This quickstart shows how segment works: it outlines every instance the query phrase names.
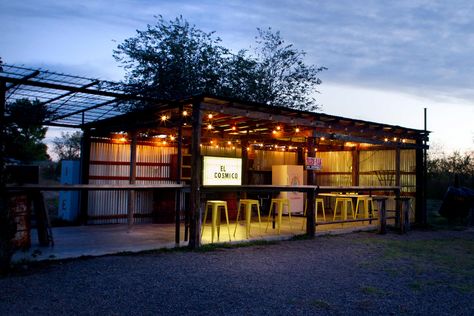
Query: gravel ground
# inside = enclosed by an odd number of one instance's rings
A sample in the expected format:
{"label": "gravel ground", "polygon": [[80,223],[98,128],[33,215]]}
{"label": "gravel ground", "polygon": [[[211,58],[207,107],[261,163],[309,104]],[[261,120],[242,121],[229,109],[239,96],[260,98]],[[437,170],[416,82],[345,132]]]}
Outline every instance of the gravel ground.
{"label": "gravel ground", "polygon": [[[303,315],[310,314],[333,315],[393,315],[397,314],[436,315],[474,315],[474,230],[459,231],[412,231],[403,236],[393,233],[382,236],[372,233],[357,233],[339,236],[319,237],[313,240],[300,240],[281,242],[274,244],[200,252],[179,251],[148,254],[113,256],[60,262],[32,268],[0,279],[0,315],[68,315],[72,314],[97,315],[168,315]],[[437,254],[436,248],[441,246],[447,253],[431,258],[429,253]],[[420,252],[418,246],[426,244],[429,250]],[[403,244],[412,245],[407,250]],[[456,268],[449,267],[455,262]]]}

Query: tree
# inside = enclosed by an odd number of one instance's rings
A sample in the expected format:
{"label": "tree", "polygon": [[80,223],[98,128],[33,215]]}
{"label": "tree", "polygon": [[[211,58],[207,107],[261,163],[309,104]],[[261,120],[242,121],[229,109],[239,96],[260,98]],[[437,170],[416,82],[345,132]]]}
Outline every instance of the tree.
{"label": "tree", "polygon": [[55,137],[53,141],[53,152],[58,156],[59,160],[72,159],[79,159],[81,151],[81,143],[82,133],[79,131],[72,133],[73,134],[61,132],[61,137]]}
{"label": "tree", "polygon": [[258,83],[255,89],[255,94],[254,99],[259,102],[289,107],[302,110],[316,110],[318,107],[315,96],[318,91],[316,87],[322,83],[318,75],[321,71],[328,69],[325,67],[307,66],[304,62],[305,53],[294,48],[293,45],[286,45],[281,36],[279,31],[273,33],[270,27],[266,30],[258,29],[259,36],[255,37],[258,45],[256,49],[257,66],[255,69],[257,76]]}
{"label": "tree", "polygon": [[221,67],[228,53],[227,49],[219,45],[220,39],[214,37],[212,32],[206,33],[191,25],[181,17],[168,22],[159,16],[155,25],[148,25],[145,31],[137,31],[137,36],[125,40],[114,52],[115,59],[123,64],[128,73],[126,78],[129,84],[137,91],[144,95],[168,99],[172,99],[204,92],[209,93],[217,93],[221,76]]}
{"label": "tree", "polygon": [[5,139],[5,157],[15,159],[24,162],[30,162],[40,160],[48,160],[47,147],[42,141],[46,135],[47,127],[42,126],[43,121],[48,117],[49,113],[45,105],[37,100],[33,101],[26,99],[19,99],[12,103],[6,105],[6,124],[4,133]]}
{"label": "tree", "polygon": [[238,98],[245,100],[300,109],[313,110],[318,108],[315,97],[317,86],[322,83],[318,75],[325,67],[307,66],[304,62],[305,53],[285,43],[279,32],[272,33],[271,27],[265,30],[258,29],[257,44],[254,56],[246,50],[241,50],[235,54],[221,45],[221,40],[212,32],[206,33],[191,25],[180,16],[174,20],[167,22],[160,15],[155,25],[148,25],[146,31],[137,31],[137,36],[125,40],[114,52],[115,59],[123,65],[127,72],[126,79],[133,92],[165,99],[179,98],[202,93],[207,93]]}

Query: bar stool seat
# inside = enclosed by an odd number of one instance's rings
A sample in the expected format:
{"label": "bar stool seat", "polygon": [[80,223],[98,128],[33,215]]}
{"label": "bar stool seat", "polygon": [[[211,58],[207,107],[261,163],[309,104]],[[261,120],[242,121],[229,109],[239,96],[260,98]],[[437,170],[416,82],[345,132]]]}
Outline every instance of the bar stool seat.
{"label": "bar stool seat", "polygon": [[236,232],[239,222],[241,207],[244,206],[246,229],[246,238],[248,239],[250,235],[251,219],[252,210],[252,206],[256,206],[257,210],[259,224],[259,228],[262,228],[261,227],[260,204],[258,200],[252,199],[240,199],[238,205],[238,209],[236,221],[236,225],[234,231],[234,238],[236,233]]}
{"label": "bar stool seat", "polygon": [[277,212],[278,213],[277,224],[278,233],[279,235],[281,230],[282,218],[283,208],[286,204],[287,208],[289,217],[290,230],[291,228],[291,213],[289,200],[286,198],[272,198],[271,201],[270,209],[267,222],[266,231],[268,230],[268,226],[270,222],[270,217],[273,209],[273,213]]}
{"label": "bar stool seat", "polygon": [[[325,213],[324,200],[323,198],[316,198],[315,201],[315,222],[317,222],[318,206],[320,203],[323,216],[323,220],[326,221]],[[303,222],[302,229],[303,231],[306,223],[307,202],[307,201],[306,200],[304,212],[304,217]]]}
{"label": "bar stool seat", "polygon": [[353,219],[354,217],[354,210],[353,205],[352,198],[338,197],[337,196],[334,209],[334,213],[333,220],[335,220],[337,213],[338,207],[340,204],[341,216],[342,220],[347,220],[347,214],[349,206],[350,203],[350,207]]}
{"label": "bar stool seat", "polygon": [[[375,206],[373,199],[369,196],[359,196],[361,197],[357,197],[357,200],[355,210],[355,218],[357,218],[359,214],[361,204],[363,206],[364,216],[364,218],[369,218],[369,215],[374,216]],[[370,209],[369,211],[369,207],[370,205]]]}
{"label": "bar stool seat", "polygon": [[231,237],[229,225],[228,211],[227,206],[227,202],[220,200],[208,200],[206,203],[204,217],[202,224],[202,229],[201,236],[202,236],[206,222],[208,212],[208,208],[211,207],[211,242],[214,242],[215,231],[217,230],[217,240],[219,240],[220,234],[220,229],[221,215],[219,210],[219,206],[224,208],[227,225],[227,228],[229,237],[229,241],[231,241]]}

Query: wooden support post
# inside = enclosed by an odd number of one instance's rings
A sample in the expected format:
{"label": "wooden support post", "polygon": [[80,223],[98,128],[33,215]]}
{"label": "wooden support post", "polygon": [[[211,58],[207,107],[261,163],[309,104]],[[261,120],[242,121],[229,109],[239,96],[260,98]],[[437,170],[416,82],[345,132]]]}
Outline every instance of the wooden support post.
{"label": "wooden support post", "polygon": [[[241,139],[242,157],[242,184],[247,186],[248,182],[249,165],[248,156],[248,149],[247,151],[248,145],[248,139],[249,138],[245,137]],[[241,194],[241,198],[246,199],[247,197],[247,192],[242,192]]]}
{"label": "wooden support post", "polygon": [[200,232],[202,212],[201,207],[201,189],[200,191],[201,183],[201,152],[200,148],[202,119],[201,110],[201,102],[200,101],[194,101],[192,111],[192,129],[193,131],[191,151],[191,180],[190,207],[191,211],[190,218],[190,234],[189,247],[192,249],[198,248],[201,243],[201,237]]}
{"label": "wooden support post", "polygon": [[[5,159],[5,139],[4,135],[5,135],[6,124],[5,120],[6,94],[6,82],[2,80],[0,83],[0,181],[1,193],[2,193],[0,198],[5,198],[3,190],[6,180],[4,175]],[[6,206],[6,201],[3,201],[5,204]],[[1,69],[1,63],[0,66]]]}
{"label": "wooden support post", "polygon": [[[136,151],[137,139],[137,135],[135,131],[131,133],[130,152],[130,161],[129,180],[129,184],[136,184],[136,162],[137,158]],[[136,194],[135,190],[128,191],[127,219],[128,229],[131,230],[134,223],[135,204],[135,200]]]}
{"label": "wooden support post", "polygon": [[[309,237],[314,237],[316,232],[315,221],[315,203],[316,193],[313,189],[307,193],[307,211],[306,215],[307,217],[307,221],[306,232]],[[308,157],[315,157],[315,137],[310,137],[307,141],[308,153]],[[315,185],[315,175],[313,170],[307,170],[307,185]]]}
{"label": "wooden support post", "polygon": [[[91,137],[90,130],[86,129],[83,132],[81,142],[80,172],[80,184],[89,184],[89,173],[91,141]],[[79,220],[80,224],[85,225],[87,224],[88,216],[88,196],[89,192],[86,190],[80,190],[80,216]]]}
{"label": "wooden support post", "polygon": [[[181,183],[182,157],[182,130],[183,118],[182,114],[183,110],[183,106],[180,102],[179,109],[179,115],[177,135],[178,142],[177,145],[177,169],[178,167],[176,183],[179,184]],[[175,193],[175,244],[179,246],[180,240],[180,224],[181,202],[181,190],[176,190]],[[186,226],[185,229],[186,232]]]}
{"label": "wooden support post", "polygon": [[359,186],[359,170],[360,152],[357,146],[352,152],[352,186]]}
{"label": "wooden support post", "polygon": [[401,205],[401,209],[399,211],[399,225],[400,233],[402,234],[406,233],[409,229],[409,216],[410,202],[410,198],[408,197],[402,197],[398,199]]}
{"label": "wooden support post", "polygon": [[425,184],[424,177],[424,165],[423,156],[422,141],[417,139],[416,158],[416,188],[415,211],[415,223],[420,226],[423,226],[425,221],[424,206],[424,189],[425,191],[424,182]]}
{"label": "wooden support post", "polygon": [[373,200],[377,202],[378,206],[379,213],[378,216],[378,233],[381,234],[386,234],[386,202],[387,198],[385,197],[373,197]]}

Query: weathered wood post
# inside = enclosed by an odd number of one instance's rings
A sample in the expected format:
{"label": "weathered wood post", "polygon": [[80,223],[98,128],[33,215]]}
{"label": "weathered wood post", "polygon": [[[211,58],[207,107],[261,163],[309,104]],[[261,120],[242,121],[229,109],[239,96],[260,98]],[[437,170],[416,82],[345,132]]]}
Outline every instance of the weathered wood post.
{"label": "weathered wood post", "polygon": [[[311,189],[307,194],[307,211],[306,215],[307,223],[306,229],[307,235],[311,238],[315,236],[316,231],[315,224],[315,203],[316,193],[314,189]],[[315,157],[315,137],[310,137],[307,142],[308,148],[308,157]],[[313,186],[314,186],[316,182],[315,179],[315,175],[313,170],[307,170],[307,184]]]}
{"label": "weathered wood post", "polygon": [[191,181],[190,204],[191,211],[190,214],[190,234],[189,247],[192,249],[198,248],[201,243],[200,229],[201,225],[201,189],[201,152],[200,148],[202,119],[201,112],[201,104],[200,100],[196,100],[193,102],[192,115],[192,133],[191,158]]}
{"label": "weathered wood post", "polygon": [[[80,170],[81,184],[89,184],[89,171],[90,161],[91,139],[91,134],[89,129],[83,129],[83,132],[81,140]],[[79,220],[80,224],[85,225],[87,224],[88,216],[88,190],[80,190],[80,209]]]}
{"label": "weathered wood post", "polygon": [[400,217],[399,221],[399,225],[400,233],[402,234],[406,233],[409,229],[409,216],[410,202],[410,198],[408,197],[400,197],[398,199],[401,205],[401,209],[399,211],[399,217]]}
{"label": "weathered wood post", "polygon": [[386,234],[386,202],[387,198],[385,197],[373,197],[373,200],[377,202],[378,210],[379,210],[378,223],[378,233],[381,234]]}
{"label": "weathered wood post", "polygon": [[[182,155],[182,134],[183,114],[182,116],[183,110],[183,106],[181,102],[178,107],[178,118],[177,141],[177,169],[178,167],[176,183],[181,185]],[[180,221],[181,203],[181,199],[182,191],[178,188],[175,192],[175,244],[178,246],[180,242]],[[185,235],[187,235],[186,232],[186,226],[185,229]]]}
{"label": "weathered wood post", "polygon": [[[130,161],[129,180],[129,184],[134,185],[136,182],[136,161],[137,157],[136,152],[137,138],[137,134],[135,131],[131,133],[130,154]],[[128,190],[128,194],[127,217],[128,229],[131,230],[134,223],[135,204],[135,200],[136,194],[135,190]]]}

